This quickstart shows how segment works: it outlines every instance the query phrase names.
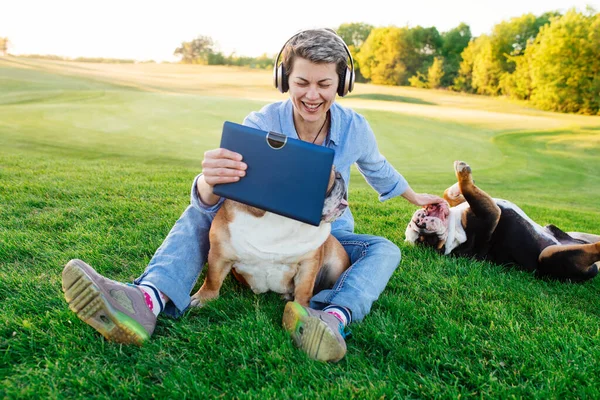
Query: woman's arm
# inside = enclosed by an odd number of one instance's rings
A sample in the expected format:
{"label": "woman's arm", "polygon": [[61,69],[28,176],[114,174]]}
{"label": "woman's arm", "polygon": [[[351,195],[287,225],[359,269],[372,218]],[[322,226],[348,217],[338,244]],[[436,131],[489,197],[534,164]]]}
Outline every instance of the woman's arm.
{"label": "woman's arm", "polygon": [[412,188],[408,187],[405,191],[401,196],[411,203],[418,206],[424,206],[430,204],[435,204],[440,203],[445,201],[442,198],[438,196],[425,193],[415,193]]}

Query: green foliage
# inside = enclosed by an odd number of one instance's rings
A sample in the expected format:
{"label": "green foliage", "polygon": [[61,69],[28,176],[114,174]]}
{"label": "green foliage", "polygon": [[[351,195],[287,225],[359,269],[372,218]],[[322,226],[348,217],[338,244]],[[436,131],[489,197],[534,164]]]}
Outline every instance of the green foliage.
{"label": "green foliage", "polygon": [[551,23],[543,28],[534,43],[527,48],[526,55],[530,68],[531,84],[532,88],[531,101],[537,106],[543,109],[564,112],[571,112],[587,114],[600,114],[600,14],[588,15],[571,10],[561,17],[552,19]]}
{"label": "green foliage", "polygon": [[407,57],[406,63],[409,74],[413,74],[418,71],[423,72],[427,71],[432,64],[435,56],[439,54],[442,47],[443,40],[436,27],[424,28],[420,26],[409,29],[411,41],[410,44],[414,52],[407,52],[408,56],[414,54],[413,57]]}
{"label": "green foliage", "polygon": [[546,13],[539,17],[532,14],[527,14],[504,21],[494,26],[492,33],[490,37],[495,59],[496,59],[502,72],[512,73],[516,67],[509,56],[517,56],[523,54],[528,44],[532,42],[536,37],[541,27],[548,23],[552,13]]}
{"label": "green foliage", "polygon": [[436,89],[442,86],[442,80],[444,76],[444,62],[442,57],[436,57],[432,65],[428,70],[427,81],[428,79],[428,88]]}
{"label": "green foliage", "polygon": [[525,57],[526,48],[534,41],[538,34],[541,27],[549,23],[550,19],[561,15],[557,12],[547,12],[536,18],[533,14],[527,14],[520,17],[512,18],[510,21],[499,24],[495,27],[493,36],[497,46],[503,53],[504,57],[500,57],[501,67],[503,71],[498,82],[498,88],[500,93],[518,99],[527,100],[531,97],[532,87],[530,72],[529,59]]}
{"label": "green foliage", "polygon": [[482,35],[476,39],[479,51],[474,60],[472,74],[472,85],[477,94],[497,95],[499,92],[499,81],[502,73],[503,73],[501,60],[497,56],[492,38],[486,35]]}
{"label": "green foliage", "polygon": [[237,56],[233,53],[227,56],[220,52],[216,51],[213,39],[207,36],[200,36],[190,42],[183,42],[182,45],[175,50],[174,55],[181,56],[181,63],[191,64],[212,65],[220,65],[247,66],[253,68],[259,68],[263,69],[272,67],[273,60],[265,54],[259,57],[253,57]]}
{"label": "green foliage", "polygon": [[377,84],[392,85],[405,85],[409,83],[409,77],[413,76],[420,72],[425,72],[433,62],[434,57],[438,52],[442,44],[441,36],[435,27],[425,28],[418,26],[413,28],[389,26],[389,27],[373,29],[357,55],[358,60],[364,77]]}
{"label": "green foliage", "polygon": [[198,64],[208,64],[211,56],[215,53],[214,48],[214,41],[209,36],[198,36],[198,37],[189,42],[182,42],[181,46],[174,51],[174,55],[181,57],[181,63]]}
{"label": "green foliage", "polygon": [[420,72],[410,78],[409,81],[411,86],[419,88],[429,88],[434,89],[442,87],[442,80],[444,76],[444,62],[442,57],[436,57],[432,65],[428,68],[427,75],[425,75]]}
{"label": "green foliage", "polygon": [[357,60],[360,64],[363,76],[375,84],[392,85],[399,85],[404,84],[408,77],[405,64],[402,57],[403,51],[408,49],[409,33],[407,28],[389,27],[373,29],[357,55]]}
{"label": "green foliage", "polygon": [[336,31],[338,35],[342,38],[347,45],[352,55],[354,63],[355,73],[355,80],[358,82],[363,82],[366,80],[361,71],[360,63],[357,56],[358,53],[374,27],[372,25],[364,23],[346,23],[340,25]]}
{"label": "green foliage", "polygon": [[426,88],[430,87],[428,85],[427,76],[426,76],[420,72],[416,72],[418,73],[410,78],[409,77],[409,82],[412,87],[421,88]]}
{"label": "green foliage", "polygon": [[[254,57],[236,56],[234,53],[226,57],[222,57],[222,62],[211,64],[214,65],[221,65],[242,66],[246,66],[252,68],[264,69],[268,69],[273,67],[273,57],[264,54],[258,57]],[[222,56],[220,52],[219,55]]]}
{"label": "green foliage", "polygon": [[461,54],[468,45],[472,37],[469,25],[462,23],[449,31],[442,33],[442,45],[440,54],[444,61],[444,75],[442,79],[442,86],[449,87],[453,84],[456,78],[459,74],[460,64],[462,59]]}
{"label": "green foliage", "polygon": [[207,55],[206,65],[225,65],[225,57],[221,52],[213,53],[212,52]]}
{"label": "green foliage", "polygon": [[485,35],[483,35],[473,41],[472,39],[461,54],[462,58],[457,77],[454,82],[454,89],[467,92],[474,92],[475,89],[473,83],[473,71],[476,59],[480,51],[480,47],[485,40]]}
{"label": "green foliage", "polygon": [[374,26],[369,24],[363,23],[345,23],[340,25],[336,31],[337,33],[344,41],[349,47],[352,46],[356,49],[360,48],[366,40],[371,32],[374,28]]}
{"label": "green foliage", "polygon": [[541,27],[548,23],[549,19],[557,13],[550,12],[537,17],[532,14],[526,14],[495,25],[490,35],[483,35],[475,39],[473,45],[461,55],[463,59],[454,86],[460,90],[476,92],[480,94],[493,95],[512,93],[515,97],[522,98],[527,97],[527,82],[519,82],[523,78],[522,74],[511,76],[516,69],[519,57],[523,56],[526,46],[535,39]]}
{"label": "green foliage", "polygon": [[499,84],[500,89],[503,94],[515,99],[525,100],[529,100],[531,96],[533,89],[531,76],[530,59],[526,54],[510,57],[511,61],[516,65],[514,73],[504,73],[501,77]]}

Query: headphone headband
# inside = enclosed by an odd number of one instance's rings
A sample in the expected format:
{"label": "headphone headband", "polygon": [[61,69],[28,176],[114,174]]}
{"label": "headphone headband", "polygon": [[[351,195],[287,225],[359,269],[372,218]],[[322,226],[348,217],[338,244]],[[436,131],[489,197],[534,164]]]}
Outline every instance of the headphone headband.
{"label": "headphone headband", "polygon": [[350,50],[344,41],[334,30],[326,28],[319,29],[307,29],[299,31],[286,41],[278,53],[274,61],[274,68],[273,73],[274,85],[280,92],[285,93],[289,88],[288,79],[283,62],[278,64],[280,58],[288,43],[302,33],[312,31],[322,31],[330,33],[336,37],[343,46],[346,52],[350,62],[346,69],[342,74],[338,73],[339,80],[339,84],[337,92],[340,97],[344,97],[345,95],[353,90],[355,77],[354,70],[354,62]]}

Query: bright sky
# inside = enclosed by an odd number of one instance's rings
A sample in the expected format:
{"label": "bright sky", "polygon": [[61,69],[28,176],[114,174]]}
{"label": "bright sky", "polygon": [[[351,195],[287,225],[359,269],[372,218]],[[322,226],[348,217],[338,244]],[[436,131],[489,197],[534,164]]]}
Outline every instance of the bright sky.
{"label": "bright sky", "polygon": [[468,23],[474,36],[489,32],[496,23],[530,12],[536,15],[552,10],[565,11],[573,6],[582,12],[588,4],[600,12],[600,0],[347,0],[343,1],[309,0],[293,2],[266,0],[56,0],[0,0],[0,37],[8,37],[11,43],[9,50],[12,54],[51,54],[70,57],[79,56],[125,58],[142,60],[175,61],[173,51],[184,41],[189,41],[200,35],[210,36],[225,55],[234,52],[239,55],[258,56],[264,53],[274,56],[288,38],[300,29],[319,27],[335,28],[343,23],[364,22],[377,27],[393,25],[398,26],[434,26],[441,32],[454,28],[461,22]]}

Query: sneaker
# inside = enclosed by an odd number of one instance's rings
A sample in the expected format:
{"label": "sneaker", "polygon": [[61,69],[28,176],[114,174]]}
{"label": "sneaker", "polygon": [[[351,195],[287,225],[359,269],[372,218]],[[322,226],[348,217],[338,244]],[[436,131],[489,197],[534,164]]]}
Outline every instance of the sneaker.
{"label": "sneaker", "polygon": [[345,356],[347,350],[345,340],[344,325],[334,316],[328,313],[304,307],[296,302],[288,302],[285,307],[282,322],[283,326],[290,334],[296,346],[300,348],[307,353],[309,357],[316,360],[337,362]]}
{"label": "sneaker", "polygon": [[146,304],[142,291],[133,285],[124,284],[107,279],[97,273],[92,267],[80,260],[75,259],[68,262],[62,273],[62,288],[70,309],[82,320],[98,331],[108,340],[120,343],[141,345],[145,341],[149,339],[153,332],[156,324],[156,317]]}

